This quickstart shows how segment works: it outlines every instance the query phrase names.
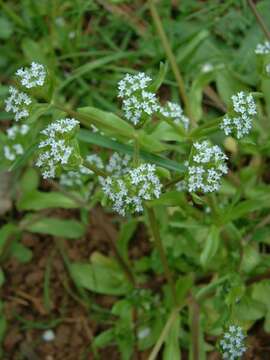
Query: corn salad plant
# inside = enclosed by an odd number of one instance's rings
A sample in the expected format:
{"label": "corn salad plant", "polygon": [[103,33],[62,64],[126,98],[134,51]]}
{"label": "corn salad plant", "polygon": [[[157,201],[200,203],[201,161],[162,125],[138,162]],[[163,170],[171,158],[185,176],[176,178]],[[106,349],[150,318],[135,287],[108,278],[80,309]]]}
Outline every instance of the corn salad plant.
{"label": "corn salad plant", "polygon": [[[64,89],[73,76],[66,73],[64,82],[60,82],[54,66],[47,61],[37,61],[35,56],[31,57],[36,48],[32,43],[25,46],[27,57],[8,79],[9,85],[3,106],[12,121],[0,134],[1,170],[9,171],[17,178],[15,203],[22,216],[18,222],[9,221],[0,228],[0,258],[14,257],[23,262],[31,261],[31,251],[19,242],[22,232],[52,235],[64,259],[78,297],[88,304],[92,294],[116,297],[110,312],[110,325],[94,336],[89,348],[93,357],[99,359],[100,349],[113,345],[117,346],[121,359],[139,359],[142,351],[148,351],[148,360],[155,360],[161,353],[164,360],[180,359],[184,351],[188,351],[190,359],[207,359],[207,353],[217,349],[223,359],[240,360],[248,349],[248,331],[257,320],[264,319],[264,330],[270,333],[269,280],[269,218],[270,196],[267,171],[269,161],[270,61],[270,36],[263,20],[254,4],[250,1],[250,6],[268,38],[256,43],[250,56],[254,65],[254,72],[250,79],[246,79],[244,66],[238,75],[221,63],[204,63],[196,78],[189,77],[190,85],[183,77],[154,1],[150,0],[146,5],[166,59],[157,68],[122,70],[116,82],[110,84],[115,99],[105,99],[99,107],[72,100]],[[119,230],[117,242],[111,245],[115,256],[110,257],[98,252],[92,253],[88,262],[70,261],[64,252],[63,239],[75,239],[84,236],[92,209],[99,206],[112,217]],[[136,259],[129,256],[129,249],[136,237],[139,225],[145,229],[152,251]],[[48,211],[54,208],[79,209],[80,219],[62,219],[50,216]],[[3,334],[7,325],[2,311],[0,327]],[[169,68],[175,77],[176,83],[169,79]],[[181,99],[167,95],[178,91]],[[200,40],[192,38],[194,50]],[[5,282],[5,274],[1,271],[1,283]],[[205,107],[203,91],[209,101]],[[89,313],[95,312],[95,307],[88,307]],[[43,190],[44,183],[50,191]],[[214,83],[217,91],[209,86]],[[164,97],[163,88],[168,90]]]}

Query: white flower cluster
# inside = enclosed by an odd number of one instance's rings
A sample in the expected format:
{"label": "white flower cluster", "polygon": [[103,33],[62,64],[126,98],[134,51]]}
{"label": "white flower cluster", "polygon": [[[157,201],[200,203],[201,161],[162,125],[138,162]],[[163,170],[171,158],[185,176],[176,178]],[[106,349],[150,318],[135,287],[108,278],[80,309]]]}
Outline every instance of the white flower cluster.
{"label": "white flower cluster", "polygon": [[20,79],[21,84],[28,89],[39,86],[43,86],[45,81],[46,76],[46,72],[45,67],[41,64],[34,62],[32,62],[30,67],[28,68],[21,68],[17,70],[16,74]]}
{"label": "white flower cluster", "polygon": [[24,124],[25,125],[18,126],[16,125],[8,129],[7,130],[7,136],[8,142],[3,148],[4,153],[4,157],[9,161],[13,161],[17,158],[15,157],[22,155],[24,152],[24,141],[22,141],[24,136],[29,132],[29,126]]}
{"label": "white flower cluster", "polygon": [[269,54],[270,52],[270,42],[268,41],[266,41],[262,44],[257,44],[257,46],[255,50],[255,53],[258,54],[263,55],[265,54]]}
{"label": "white flower cluster", "polygon": [[224,131],[226,135],[235,135],[239,139],[248,134],[252,127],[252,116],[256,115],[257,111],[256,110],[256,105],[253,97],[251,94],[247,94],[243,92],[240,92],[232,96],[233,108],[234,114],[233,112],[232,116],[225,115],[221,123],[220,128]]}
{"label": "white flower cluster", "polygon": [[159,110],[159,104],[155,94],[147,90],[147,86],[152,79],[144,73],[140,73],[136,75],[131,75],[127,74],[119,83],[118,86],[119,92],[118,96],[123,98],[123,102],[122,107],[125,116],[128,121],[132,122],[135,126],[144,121],[149,116],[153,114]]}
{"label": "white flower cluster", "polygon": [[123,216],[127,213],[139,213],[143,211],[143,203],[145,200],[149,200],[160,197],[162,186],[156,174],[156,166],[149,164],[144,164],[134,169],[130,169],[126,174],[121,177],[115,177],[115,176],[104,178],[102,187],[104,192],[112,206],[113,210]]}
{"label": "white flower cluster", "polygon": [[246,347],[244,343],[245,337],[241,328],[242,327],[231,325],[228,330],[223,336],[222,340],[220,342],[220,348],[223,355],[223,359],[226,360],[236,360],[240,358],[245,352],[246,351]]}
{"label": "white flower cluster", "polygon": [[14,161],[18,155],[22,155],[24,152],[24,150],[21,144],[14,144],[12,145],[5,145],[3,148],[4,152],[4,156],[7,160],[12,161]]}
{"label": "white flower cluster", "polygon": [[[86,161],[96,166],[96,168],[100,169],[104,169],[104,165],[102,160],[101,157],[96,154],[91,154],[93,155],[89,155],[86,157]],[[88,174],[93,174],[93,171],[92,171],[88,169],[87,170],[89,171]]]}
{"label": "white flower cluster", "polygon": [[32,103],[31,99],[26,93],[18,91],[16,88],[10,86],[9,91],[9,96],[5,101],[5,109],[7,112],[11,112],[15,114],[15,121],[19,121],[21,119],[29,116],[28,106]]}
{"label": "white flower cluster", "polygon": [[105,168],[106,172],[113,174],[115,176],[119,176],[123,175],[129,171],[132,159],[131,156],[127,155],[122,155],[122,156],[115,152],[111,156],[108,163]]}
{"label": "white flower cluster", "polygon": [[118,89],[119,91],[118,96],[122,98],[131,96],[133,93],[139,90],[144,90],[149,84],[152,80],[151,77],[147,76],[145,73],[141,72],[136,75],[134,75],[126,74],[124,78],[118,82]]}
{"label": "white flower cluster", "polygon": [[178,124],[182,124],[185,129],[188,129],[189,125],[189,119],[184,115],[183,110],[179,104],[168,101],[163,107],[160,107],[160,113],[164,116],[173,120],[175,124],[180,125]]}
{"label": "white flower cluster", "polygon": [[220,188],[220,183],[222,176],[228,172],[228,169],[226,163],[227,157],[217,145],[212,146],[208,141],[202,141],[204,142],[194,144],[193,155],[191,161],[189,162],[188,169],[187,179],[186,179],[188,191],[191,192],[201,191],[205,193],[216,191]]}
{"label": "white flower cluster", "polygon": [[29,126],[26,124],[20,125],[22,126],[15,125],[7,129],[7,136],[8,138],[13,140],[19,135],[26,135],[29,131]]}
{"label": "white flower cluster", "polygon": [[85,175],[89,175],[92,173],[89,169],[82,165],[80,165],[78,169],[78,171],[70,171],[61,174],[59,182],[61,186],[73,188],[80,187],[83,185],[83,178]]}
{"label": "white flower cluster", "polygon": [[35,166],[42,168],[42,174],[44,178],[54,178],[56,175],[56,168],[60,165],[67,165],[71,156],[73,151],[73,147],[70,143],[76,128],[77,128],[79,124],[78,120],[68,118],[62,119],[56,121],[40,132],[45,138],[39,144],[40,153]]}

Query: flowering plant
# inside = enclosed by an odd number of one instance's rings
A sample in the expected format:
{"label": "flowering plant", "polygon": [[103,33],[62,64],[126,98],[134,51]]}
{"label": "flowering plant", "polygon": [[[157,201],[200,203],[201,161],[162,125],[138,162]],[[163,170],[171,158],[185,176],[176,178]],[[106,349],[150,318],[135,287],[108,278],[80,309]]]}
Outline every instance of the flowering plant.
{"label": "flowering plant", "polygon": [[[208,56],[199,44],[209,38],[208,31],[188,36],[176,56],[170,46],[154,1],[148,0],[148,7],[166,58],[164,63],[145,66],[139,61],[133,64],[106,67],[107,62],[120,61],[122,53],[113,53],[101,60],[83,64],[76,70],[69,72],[76,64],[79,51],[50,60],[51,43],[47,44],[45,56],[38,56],[35,45],[25,46],[29,64],[24,62],[6,82],[3,101],[4,117],[8,117],[0,133],[0,170],[14,175],[13,207],[0,230],[0,263],[10,257],[30,262],[34,253],[21,240],[24,234],[30,233],[55,243],[55,247],[48,258],[44,278],[44,301],[47,306],[42,316],[52,311],[50,287],[51,265],[56,252],[61,257],[68,281],[61,279],[64,290],[89,313],[98,324],[91,335],[91,356],[97,357],[102,348],[116,345],[122,359],[140,358],[140,353],[146,351],[150,360],[155,360],[160,353],[165,360],[179,359],[188,350],[190,359],[207,359],[208,352],[219,351],[224,359],[240,360],[249,348],[248,332],[258,319],[264,319],[264,330],[270,332],[268,295],[269,291],[269,216],[270,200],[268,168],[270,143],[267,121],[270,111],[269,85],[270,63],[270,41],[253,44],[251,57],[252,73],[245,69],[240,56],[232,61]],[[83,262],[76,251],[66,250],[69,239],[85,240]],[[48,324],[42,323],[43,341],[53,342],[57,337]],[[95,235],[95,221],[99,222],[102,236]],[[64,27],[68,24],[57,18],[55,27]],[[68,34],[69,42],[76,39],[76,31]],[[5,315],[0,306],[0,328]],[[149,43],[148,56],[154,51]],[[110,9],[123,9],[106,4]],[[119,48],[124,47],[128,34]],[[94,304],[101,297],[100,305]],[[14,212],[17,218],[10,220]]]}

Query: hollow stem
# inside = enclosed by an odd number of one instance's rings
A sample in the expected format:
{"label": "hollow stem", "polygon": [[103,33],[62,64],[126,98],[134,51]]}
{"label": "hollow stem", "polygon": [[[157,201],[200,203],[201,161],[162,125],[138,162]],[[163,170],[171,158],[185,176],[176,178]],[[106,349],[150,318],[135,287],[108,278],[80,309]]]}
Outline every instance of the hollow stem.
{"label": "hollow stem", "polygon": [[146,205],[145,207],[146,209],[151,229],[155,243],[155,245],[159,253],[163,267],[164,272],[168,283],[170,287],[172,297],[175,308],[177,305],[177,299],[175,287],[172,275],[170,270],[169,267],[166,255],[161,239],[160,235],[157,221],[154,209]]}
{"label": "hollow stem", "polygon": [[153,0],[148,0],[149,7],[152,18],[156,28],[157,32],[162,44],[167,57],[170,64],[178,85],[180,96],[184,104],[185,110],[194,127],[197,124],[192,114],[190,107],[188,98],[185,90],[185,86],[184,81],[177,64],[176,59],[173,53],[167,36],[164,30],[161,19],[159,15]]}
{"label": "hollow stem", "polygon": [[258,11],[255,5],[252,0],[248,0],[248,3],[258,23],[262,29],[268,40],[270,40],[270,32],[267,27],[262,17]]}

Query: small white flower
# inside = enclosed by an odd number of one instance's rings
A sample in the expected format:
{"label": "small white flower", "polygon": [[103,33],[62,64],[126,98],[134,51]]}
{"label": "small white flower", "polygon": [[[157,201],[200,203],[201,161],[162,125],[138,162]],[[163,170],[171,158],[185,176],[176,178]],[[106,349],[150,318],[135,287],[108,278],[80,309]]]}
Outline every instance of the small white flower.
{"label": "small white flower", "polygon": [[42,335],[42,339],[46,342],[50,342],[54,340],[55,338],[55,334],[53,330],[48,330],[44,331]]}
{"label": "small white flower", "polygon": [[115,152],[111,156],[108,163],[105,168],[106,170],[106,172],[110,173],[115,176],[120,176],[128,172],[130,168],[132,159],[131,156],[127,155],[119,155],[119,154]]}
{"label": "small white flower", "polygon": [[270,63],[266,65],[265,69],[268,75],[269,73],[270,75]]}
{"label": "small white flower", "polygon": [[7,160],[12,161],[14,161],[18,155],[22,155],[24,152],[23,146],[21,144],[17,143],[16,144],[10,145],[5,145],[3,148],[4,152],[4,156]]}
{"label": "small white flower", "polygon": [[18,91],[16,88],[10,86],[9,91],[9,96],[5,101],[5,109],[7,112],[11,112],[15,114],[15,121],[19,121],[21,119],[29,116],[28,106],[32,103],[31,99],[26,93]]}
{"label": "small white flower", "polygon": [[124,78],[118,83],[119,97],[123,98],[122,108],[126,119],[132,123],[136,126],[142,121],[144,121],[147,117],[152,115],[159,110],[159,104],[155,94],[151,92],[147,89],[152,79],[144,73],[139,73],[135,75],[126,74]]}
{"label": "small white flower", "polygon": [[174,122],[176,125],[182,124],[185,129],[188,129],[189,125],[189,119],[184,115],[183,110],[179,104],[168,101],[163,107],[160,107],[160,112],[164,117],[171,118]]}
{"label": "small white flower", "polygon": [[156,174],[156,169],[154,165],[148,164],[144,164],[134,169],[130,169],[126,174],[121,177],[108,177],[102,180],[102,187],[105,194],[112,205],[112,209],[124,217],[127,213],[139,213],[143,211],[143,203],[145,200],[149,200],[160,197],[162,186]]}
{"label": "small white flower", "polygon": [[214,66],[210,63],[206,63],[202,66],[201,70],[203,73],[207,73],[213,70],[214,68]]}
{"label": "small white flower", "polygon": [[21,125],[22,126],[15,125],[7,129],[7,135],[8,139],[14,140],[18,135],[26,135],[29,131],[29,126],[25,124]]}
{"label": "small white flower", "polygon": [[79,122],[74,119],[67,118],[58,120],[49,125],[44,130],[40,131],[44,138],[39,144],[40,153],[36,162],[36,166],[42,168],[42,174],[44,178],[54,178],[56,175],[56,167],[67,165],[71,156],[73,152],[73,148],[70,144],[70,140],[73,136],[74,131],[78,128]]}
{"label": "small white flower", "polygon": [[35,87],[39,86],[43,86],[45,81],[46,76],[46,72],[45,67],[41,64],[34,62],[32,62],[30,67],[28,68],[21,68],[17,70],[16,74],[20,79],[21,84],[27,88],[29,89]]}
{"label": "small white flower", "polygon": [[212,146],[208,141],[202,141],[204,142],[194,144],[194,152],[188,166],[188,171],[186,180],[188,191],[191,192],[201,191],[205,193],[217,191],[220,187],[220,183],[222,176],[228,172],[228,169],[226,163],[227,157],[217,145]]}
{"label": "small white flower", "polygon": [[[98,169],[103,169],[104,167],[103,161],[102,161],[101,157],[96,154],[91,154],[93,155],[89,155],[86,157],[86,161],[90,163],[91,164],[95,165]],[[93,170],[92,172],[90,169],[86,169],[88,170],[88,174],[93,174]]]}
{"label": "small white flower", "polygon": [[257,46],[255,50],[256,55],[257,54],[260,54],[261,55],[270,53],[270,42],[268,41],[266,41],[262,44],[257,44]]}
{"label": "small white flower", "polygon": [[227,332],[224,334],[222,339],[219,344],[220,346],[221,353],[223,354],[223,359],[230,360],[236,360],[238,359],[245,353],[246,349],[244,342],[245,338],[243,331],[240,326],[230,326]]}
{"label": "small white flower", "polygon": [[131,95],[139,90],[144,90],[149,84],[152,80],[151,77],[147,76],[145,73],[141,72],[136,75],[134,75],[126,74],[124,78],[118,82],[118,89],[119,91],[118,96],[122,98],[126,97],[130,97]]}
{"label": "small white flower", "polygon": [[253,97],[251,94],[247,94],[243,92],[240,92],[232,96],[233,111],[235,115],[234,117],[233,113],[231,116],[225,115],[219,127],[224,131],[225,135],[235,135],[239,139],[248,134],[252,128],[253,116],[257,114],[256,105]]}
{"label": "small white flower", "polygon": [[147,328],[140,329],[138,332],[138,337],[139,339],[143,339],[149,336],[151,332],[151,330],[148,326]]}

